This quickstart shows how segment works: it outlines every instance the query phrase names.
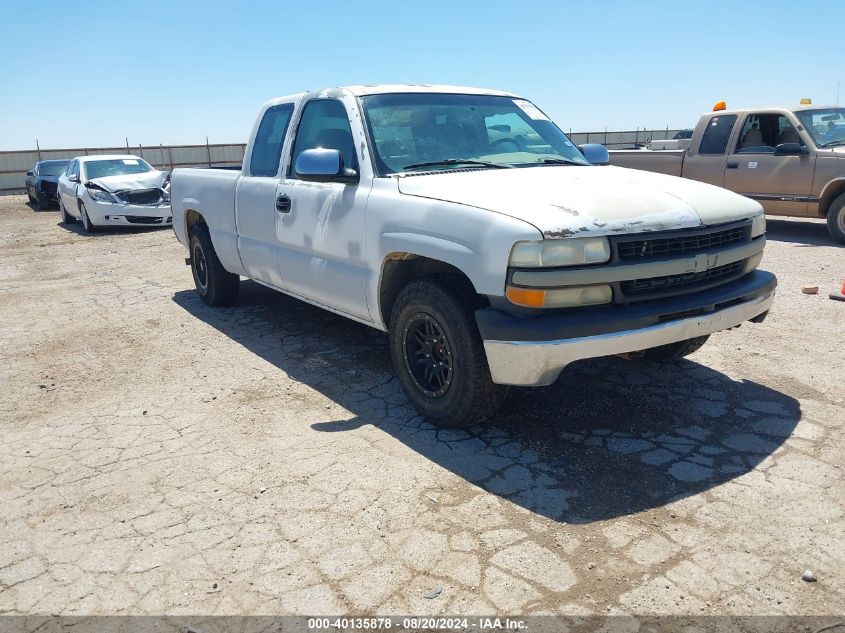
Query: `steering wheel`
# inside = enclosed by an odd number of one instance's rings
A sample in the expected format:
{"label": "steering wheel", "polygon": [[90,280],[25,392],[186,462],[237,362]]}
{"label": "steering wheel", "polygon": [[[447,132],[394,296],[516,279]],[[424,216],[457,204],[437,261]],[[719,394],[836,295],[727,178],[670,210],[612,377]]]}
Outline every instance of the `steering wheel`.
{"label": "steering wheel", "polygon": [[490,145],[492,149],[499,145],[509,144],[514,146],[516,151],[522,150],[522,143],[516,138],[502,138],[491,142]]}

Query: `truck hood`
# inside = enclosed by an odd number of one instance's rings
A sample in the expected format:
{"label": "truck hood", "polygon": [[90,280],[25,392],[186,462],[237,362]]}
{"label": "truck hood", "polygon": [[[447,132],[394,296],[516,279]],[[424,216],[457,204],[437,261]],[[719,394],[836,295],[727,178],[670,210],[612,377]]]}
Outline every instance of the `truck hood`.
{"label": "truck hood", "polygon": [[718,187],[686,179],[638,170],[609,166],[539,166],[526,168],[481,170],[398,176],[398,186],[401,193],[483,208],[529,222],[539,229],[547,239],[576,235],[605,235],[620,232],[658,231],[724,223],[756,215],[763,211],[757,202]]}
{"label": "truck hood", "polygon": [[161,187],[165,179],[166,173],[158,171],[144,172],[146,173],[109,176],[94,179],[88,181],[110,192],[115,192],[129,190],[137,190]]}

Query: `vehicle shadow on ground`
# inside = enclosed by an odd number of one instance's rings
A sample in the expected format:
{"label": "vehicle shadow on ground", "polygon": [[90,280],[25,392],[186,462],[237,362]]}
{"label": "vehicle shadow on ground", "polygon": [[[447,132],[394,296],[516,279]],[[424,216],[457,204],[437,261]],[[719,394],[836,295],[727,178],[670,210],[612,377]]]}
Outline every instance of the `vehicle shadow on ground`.
{"label": "vehicle shadow on ground", "polygon": [[56,212],[59,208],[57,203],[51,201],[49,208],[43,210],[39,209],[36,203],[30,202],[28,199],[24,204],[33,211],[40,213]]}
{"label": "vehicle shadow on ground", "polygon": [[689,360],[663,364],[645,364],[612,357],[573,364],[555,385],[536,389],[514,389],[504,410],[490,422],[465,430],[439,430],[419,417],[407,403],[393,375],[385,334],[246,281],[238,305],[230,308],[208,308],[192,290],[176,292],[174,303],[296,379],[326,396],[350,412],[347,418],[311,424],[319,432],[348,432],[369,423],[469,482],[540,515],[571,523],[586,523],[634,513],[702,492],[754,469],[788,437],[802,416],[798,400],[749,380],[737,380]]}
{"label": "vehicle shadow on ground", "polygon": [[169,225],[165,226],[141,226],[137,227],[125,226],[117,226],[99,227],[92,234],[85,231],[80,221],[68,224],[59,221],[56,225],[60,228],[76,234],[85,238],[92,238],[135,234],[161,230],[170,227]]}
{"label": "vehicle shadow on ground", "polygon": [[767,218],[766,235],[768,240],[793,243],[803,246],[842,246],[831,237],[828,231],[826,223],[818,222],[782,220]]}

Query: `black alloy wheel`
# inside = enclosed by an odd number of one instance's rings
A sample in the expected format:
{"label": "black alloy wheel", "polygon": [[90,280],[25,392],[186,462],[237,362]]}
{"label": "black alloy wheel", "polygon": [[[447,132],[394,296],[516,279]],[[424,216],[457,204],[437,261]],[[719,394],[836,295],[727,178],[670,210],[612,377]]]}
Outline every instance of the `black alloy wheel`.
{"label": "black alloy wheel", "polygon": [[432,315],[422,312],[414,315],[405,327],[403,335],[404,358],[407,369],[413,378],[417,388],[430,397],[441,397],[448,391],[452,381],[452,347],[442,327]]}

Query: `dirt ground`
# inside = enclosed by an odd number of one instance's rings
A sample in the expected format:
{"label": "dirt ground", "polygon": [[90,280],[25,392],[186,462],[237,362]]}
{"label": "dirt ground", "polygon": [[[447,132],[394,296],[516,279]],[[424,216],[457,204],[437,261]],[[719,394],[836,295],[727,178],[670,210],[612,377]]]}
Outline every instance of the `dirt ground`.
{"label": "dirt ground", "polygon": [[[609,358],[575,364],[550,388],[516,391],[500,416],[488,425],[464,431],[438,431],[413,414],[393,378],[385,335],[245,281],[238,306],[216,310],[199,302],[183,251],[170,230],[120,231],[89,236],[59,222],[58,211],[35,212],[20,195],[0,199],[0,614],[530,614],[843,614],[845,602],[845,304],[827,298],[845,276],[845,248],[832,244],[821,221],[771,220],[764,268],[778,273],[780,285],[775,307],[767,322],[720,334],[687,360],[663,365]],[[819,295],[803,295],[801,285],[819,284]],[[801,581],[805,569],[815,572],[818,582]]]}

